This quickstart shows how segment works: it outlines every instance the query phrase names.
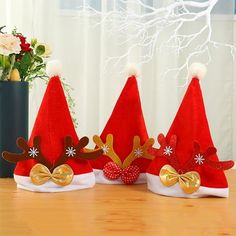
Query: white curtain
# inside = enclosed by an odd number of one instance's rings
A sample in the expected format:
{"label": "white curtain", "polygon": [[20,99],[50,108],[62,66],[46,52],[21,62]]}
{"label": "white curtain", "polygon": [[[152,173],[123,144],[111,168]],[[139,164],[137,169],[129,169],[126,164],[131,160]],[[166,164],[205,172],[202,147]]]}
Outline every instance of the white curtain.
{"label": "white curtain", "polygon": [[[72,94],[76,103],[75,111],[78,124],[77,130],[79,136],[87,135],[91,138],[93,134],[98,134],[102,131],[126,80],[124,71],[128,63],[135,63],[141,70],[141,75],[138,79],[143,109],[147,127],[150,136],[155,137],[161,132],[166,133],[171,124],[186,89],[186,75],[181,74],[176,78],[171,72],[163,79],[163,73],[169,68],[180,66],[194,49],[195,45],[180,55],[173,55],[168,49],[162,50],[154,50],[148,61],[142,64],[143,56],[148,53],[148,49],[139,48],[139,38],[133,37],[130,41],[126,33],[136,33],[140,24],[131,23],[133,27],[128,27],[122,30],[118,16],[116,21],[112,21],[107,18],[106,23],[101,23],[102,17],[100,13],[107,14],[111,12],[129,12],[140,16],[155,8],[160,8],[179,1],[169,0],[145,0],[141,1],[109,0],[96,1],[88,0],[0,0],[0,25],[6,25],[9,30],[15,26],[23,33],[29,37],[36,37],[50,45],[53,51],[52,57],[62,61],[64,69],[64,76],[69,84],[74,88]],[[236,92],[235,63],[231,54],[232,48],[219,45],[210,46],[211,62],[206,53],[194,59],[204,63],[208,62],[208,72],[206,78],[201,83],[210,127],[213,139],[218,150],[221,160],[232,159],[236,160]],[[214,9],[211,16],[212,32],[212,40],[225,44],[235,44],[236,40],[235,36],[234,5],[234,0],[219,0]],[[35,82],[30,94],[30,129],[31,129],[46,86],[40,80]],[[201,28],[202,19],[182,28],[182,33],[190,33],[193,28]],[[170,27],[156,40],[156,45],[163,43],[169,35],[173,33],[174,29]],[[89,14],[80,13],[90,6],[97,11]],[[126,56],[117,61],[116,57],[122,57],[133,45],[137,45]],[[142,3],[152,8],[143,7]],[[199,41],[205,38],[204,33]],[[106,64],[109,57],[111,62]],[[143,27],[147,27],[143,21]],[[201,0],[197,2],[207,2]]]}

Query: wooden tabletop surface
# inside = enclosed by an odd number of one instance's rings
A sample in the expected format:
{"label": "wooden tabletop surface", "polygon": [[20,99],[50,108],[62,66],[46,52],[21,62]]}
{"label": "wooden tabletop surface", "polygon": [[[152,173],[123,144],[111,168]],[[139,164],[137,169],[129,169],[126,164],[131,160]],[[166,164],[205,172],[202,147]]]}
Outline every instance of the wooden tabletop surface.
{"label": "wooden tabletop surface", "polygon": [[147,190],[146,185],[127,186],[123,185],[97,185],[91,189],[61,193],[35,193],[17,189],[15,182],[11,179],[0,179],[0,236],[15,235],[13,236],[28,235],[77,235],[82,236],[117,235],[121,236],[125,235],[129,236],[134,235],[172,235],[201,235],[213,236],[216,235],[236,235],[236,170],[231,170],[226,173],[230,187],[230,194],[229,198],[216,198],[184,199],[159,196],[152,193]]}

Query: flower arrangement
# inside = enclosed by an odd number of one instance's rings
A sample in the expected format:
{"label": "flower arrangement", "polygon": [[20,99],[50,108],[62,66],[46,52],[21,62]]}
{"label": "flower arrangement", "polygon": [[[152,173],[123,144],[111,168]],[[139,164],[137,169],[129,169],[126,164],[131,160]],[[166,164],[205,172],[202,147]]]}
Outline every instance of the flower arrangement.
{"label": "flower arrangement", "polygon": [[[49,78],[46,73],[46,63],[51,54],[51,51],[48,45],[41,43],[40,44],[36,38],[34,38],[29,41],[27,39],[22,33],[17,32],[17,29],[15,29],[9,34],[3,31],[6,26],[0,27],[0,81],[23,81],[30,82],[30,86],[32,86],[31,82],[37,79],[42,79],[47,85]],[[69,107],[75,127],[77,126],[74,109],[75,103],[73,99],[70,94],[71,90],[72,90],[71,86],[66,83],[64,78],[62,78],[62,82],[68,103]]]}
{"label": "flower arrangement", "polygon": [[38,43],[38,40],[34,38],[29,43],[25,37],[15,29],[9,34],[3,32],[4,26],[0,28],[0,80],[25,81],[31,81],[36,78],[41,77],[46,77],[45,67],[46,65],[45,59],[49,57],[51,53],[50,48],[46,44]]}

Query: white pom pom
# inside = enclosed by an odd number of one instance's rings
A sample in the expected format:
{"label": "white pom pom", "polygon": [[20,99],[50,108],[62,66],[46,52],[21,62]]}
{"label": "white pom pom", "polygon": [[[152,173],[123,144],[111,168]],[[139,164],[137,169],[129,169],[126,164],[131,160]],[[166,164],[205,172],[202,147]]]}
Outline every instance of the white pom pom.
{"label": "white pom pom", "polygon": [[189,70],[189,74],[191,78],[196,77],[199,79],[200,79],[204,78],[207,72],[207,69],[205,65],[200,63],[194,63],[190,65]]}
{"label": "white pom pom", "polygon": [[60,61],[58,60],[52,60],[48,62],[47,61],[46,68],[46,72],[47,74],[50,78],[54,76],[58,76],[60,77],[62,73],[62,65]]}
{"label": "white pom pom", "polygon": [[129,64],[127,67],[127,75],[128,77],[133,76],[137,77],[141,74],[140,69],[136,66],[138,65],[133,64]]}

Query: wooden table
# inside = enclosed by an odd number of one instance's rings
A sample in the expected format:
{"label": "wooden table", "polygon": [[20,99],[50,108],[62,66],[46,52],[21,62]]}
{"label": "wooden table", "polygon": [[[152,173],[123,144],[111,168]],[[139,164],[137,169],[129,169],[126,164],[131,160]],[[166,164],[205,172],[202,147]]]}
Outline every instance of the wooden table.
{"label": "wooden table", "polygon": [[127,186],[105,185],[97,185],[92,189],[62,193],[35,193],[16,189],[15,182],[11,179],[0,179],[0,236],[15,235],[13,236],[28,235],[80,235],[92,236],[103,235],[117,235],[121,236],[126,235],[166,235],[191,235],[209,236],[220,235],[236,235],[236,170],[229,170],[227,174],[230,187],[230,197],[226,199],[218,198],[186,199],[173,198],[155,195],[147,190],[146,185]]}

